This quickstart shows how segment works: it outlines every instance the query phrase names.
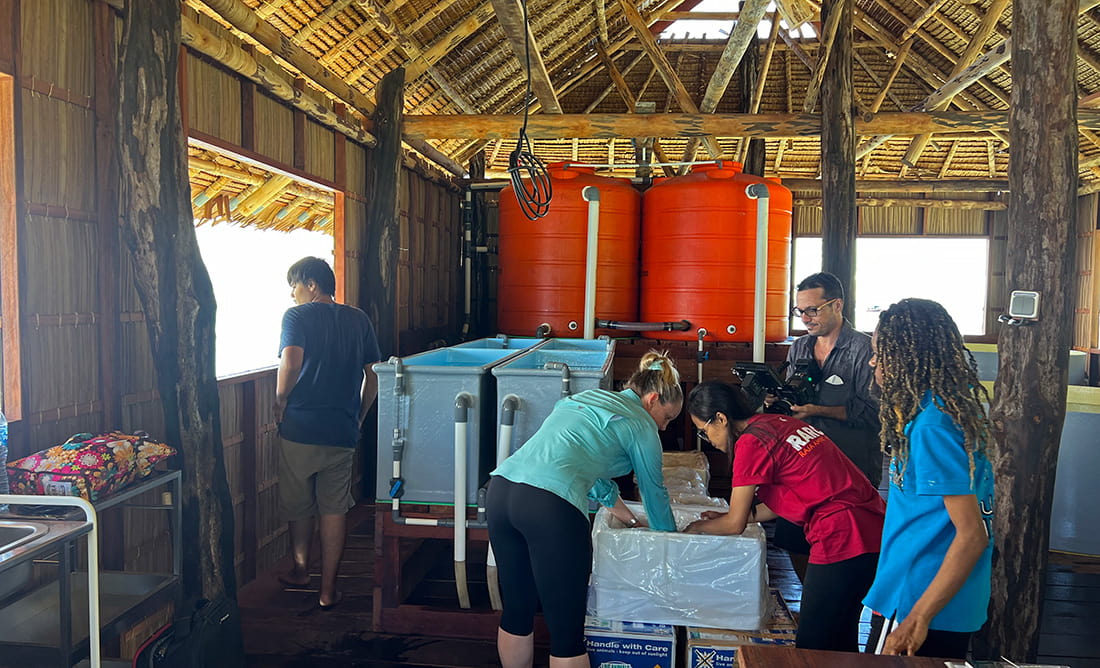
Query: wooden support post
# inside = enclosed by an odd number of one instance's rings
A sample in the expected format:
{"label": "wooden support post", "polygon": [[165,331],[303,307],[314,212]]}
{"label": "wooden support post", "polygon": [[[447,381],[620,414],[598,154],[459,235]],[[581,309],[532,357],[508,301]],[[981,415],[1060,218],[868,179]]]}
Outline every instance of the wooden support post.
{"label": "wooden support post", "polygon": [[404,68],[397,68],[384,76],[379,85],[379,105],[373,116],[378,144],[374,150],[368,167],[366,192],[370,195],[367,216],[366,244],[361,250],[362,267],[360,289],[361,307],[370,315],[376,331],[382,359],[398,353],[397,315],[395,310],[397,290],[396,280],[399,231],[398,191],[402,160],[401,139],[403,107]]}
{"label": "wooden support post", "polygon": [[[215,598],[222,594],[235,596],[233,508],[223,460],[218,389],[214,371],[214,326],[215,302],[211,282],[198,249],[189,196],[186,144],[181,118],[181,98],[176,82],[181,16],[178,0],[150,0],[127,4],[119,64],[118,123],[116,130],[121,180],[120,209],[123,215],[123,236],[132,255],[135,285],[146,319],[165,423],[164,439],[178,449],[183,471],[182,498],[183,593],[187,597]],[[227,665],[237,658],[223,657]]]}
{"label": "wooden support post", "polygon": [[823,206],[822,228],[823,248],[823,269],[837,275],[846,291],[845,316],[853,319],[855,284],[855,246],[858,226],[855,183],[856,169],[855,146],[856,133],[853,109],[851,0],[824,0],[821,10],[824,20],[838,11],[842,14],[831,48],[831,55],[825,69],[821,97],[821,159]]}
{"label": "wooden support post", "polygon": [[994,524],[995,555],[989,620],[977,640],[976,657],[1010,656],[1019,661],[1035,662],[1038,648],[1055,471],[1066,407],[1068,357],[1074,316],[1078,149],[1076,121],[1075,57],[1078,2],[1074,0],[1015,0],[1012,14],[1028,19],[1014,21],[1012,50],[1013,76],[1010,119],[1012,154],[1008,174],[1010,183],[1007,288],[1038,291],[1041,296],[1040,318],[1031,326],[1001,326],[998,343],[1000,364],[991,410],[995,442],[991,456],[996,480]]}
{"label": "wooden support post", "polygon": [[100,397],[104,406],[102,426],[110,429],[121,428],[121,394],[118,389],[117,376],[119,365],[118,333],[119,313],[119,245],[120,241],[117,145],[115,135],[117,110],[115,104],[118,79],[116,71],[115,21],[112,9],[104,3],[96,3],[93,8],[95,47],[95,91],[97,239],[99,248],[97,285],[99,298],[100,376]]}

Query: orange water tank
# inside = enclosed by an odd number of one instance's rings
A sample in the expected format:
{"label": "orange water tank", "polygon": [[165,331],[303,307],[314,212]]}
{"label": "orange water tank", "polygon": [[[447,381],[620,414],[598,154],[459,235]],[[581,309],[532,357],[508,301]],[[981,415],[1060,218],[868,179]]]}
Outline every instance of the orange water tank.
{"label": "orange water tank", "polygon": [[644,336],[666,339],[696,339],[699,327],[707,329],[707,341],[753,341],[753,329],[757,200],[747,197],[746,186],[766,182],[769,194],[768,256],[765,340],[782,341],[788,336],[790,292],[790,265],[792,222],[792,193],[777,180],[742,174],[740,162],[697,165],[689,174],[658,181],[645,193],[642,238],[641,319],[646,322],[689,320],[692,328],[685,332],[646,332]]}
{"label": "orange water tank", "polygon": [[[581,195],[586,186],[596,186],[600,192],[596,318],[608,320],[637,320],[638,310],[640,215],[641,196],[628,180],[596,176],[593,168],[571,167],[562,162],[548,165],[553,191],[548,215],[535,221],[529,220],[520,209],[511,185],[501,192],[499,202],[498,330],[508,334],[532,336],[543,323],[550,324],[552,337],[581,337],[585,331],[583,322],[587,237],[588,204]],[[597,330],[596,334],[616,334],[609,330]]]}

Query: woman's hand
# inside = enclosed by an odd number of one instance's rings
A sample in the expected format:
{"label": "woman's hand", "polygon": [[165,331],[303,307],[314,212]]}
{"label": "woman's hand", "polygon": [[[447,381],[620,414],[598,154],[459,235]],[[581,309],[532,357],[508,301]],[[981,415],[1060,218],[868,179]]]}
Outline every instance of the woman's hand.
{"label": "woman's hand", "polygon": [[913,615],[909,615],[887,636],[882,653],[886,655],[914,655],[924,643],[928,633],[928,623],[919,619]]}
{"label": "woman's hand", "polygon": [[725,515],[727,513],[716,511],[703,511],[700,516],[702,520],[710,520],[717,519]]}
{"label": "woman's hand", "polygon": [[705,518],[703,519],[697,520],[691,523],[684,529],[683,533],[688,534],[705,534],[704,526],[709,519]]}

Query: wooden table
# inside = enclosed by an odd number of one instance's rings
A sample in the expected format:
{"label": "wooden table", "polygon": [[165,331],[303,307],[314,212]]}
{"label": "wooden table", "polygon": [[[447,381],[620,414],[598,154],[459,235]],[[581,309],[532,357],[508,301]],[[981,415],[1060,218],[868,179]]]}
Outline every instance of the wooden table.
{"label": "wooden table", "polygon": [[772,668],[776,667],[791,668],[945,668],[945,659],[922,657],[879,656],[866,654],[797,649],[792,647],[761,645],[744,645],[737,652],[739,668]]}

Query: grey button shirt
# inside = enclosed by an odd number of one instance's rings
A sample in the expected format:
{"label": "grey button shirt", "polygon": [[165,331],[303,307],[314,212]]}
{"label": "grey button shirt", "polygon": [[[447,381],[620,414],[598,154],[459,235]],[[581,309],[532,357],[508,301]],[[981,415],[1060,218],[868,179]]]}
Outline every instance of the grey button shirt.
{"label": "grey button shirt", "polygon": [[[877,487],[881,481],[883,456],[880,449],[879,436],[879,402],[873,391],[873,369],[868,365],[872,354],[871,338],[845,324],[833,349],[822,365],[816,404],[824,406],[845,406],[847,420],[819,417],[808,418],[807,422],[825,432],[867,477]],[[814,358],[814,347],[817,337],[805,335],[793,341],[786,359],[791,366],[798,360]]]}

